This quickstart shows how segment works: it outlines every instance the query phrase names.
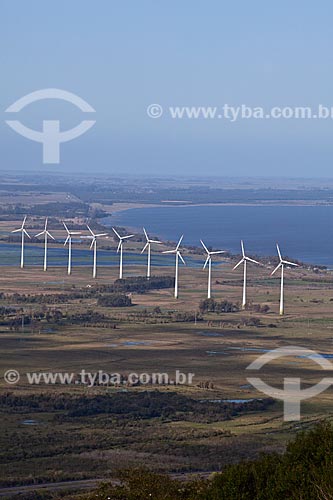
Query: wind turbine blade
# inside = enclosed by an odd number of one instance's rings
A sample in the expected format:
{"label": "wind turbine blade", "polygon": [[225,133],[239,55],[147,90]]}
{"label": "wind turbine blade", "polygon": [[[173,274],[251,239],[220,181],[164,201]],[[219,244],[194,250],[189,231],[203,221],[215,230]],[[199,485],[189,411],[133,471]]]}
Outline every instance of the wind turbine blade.
{"label": "wind turbine blade", "polygon": [[245,253],[243,240],[241,240],[241,245],[242,253],[243,257],[245,257]]}
{"label": "wind turbine blade", "polygon": [[243,258],[233,267],[233,271],[234,270],[243,263],[245,259]]}
{"label": "wind turbine blade", "polygon": [[168,254],[175,253],[178,251],[175,249],[171,250],[169,250],[161,252],[164,254]]}
{"label": "wind turbine blade", "polygon": [[210,255],[213,255],[225,253],[225,251],[221,251],[223,250],[220,251],[216,251],[210,252]]}
{"label": "wind turbine blade", "polygon": [[121,237],[122,240],[127,239],[133,237],[134,237],[133,233],[132,235],[128,235]]}
{"label": "wind turbine blade", "polygon": [[176,247],[176,250],[178,250],[178,248],[179,248],[184,236],[183,234],[180,238]]}
{"label": "wind turbine blade", "polygon": [[87,224],[87,227],[92,236],[95,237],[95,235],[89,226]]}
{"label": "wind turbine blade", "polygon": [[67,225],[66,225],[64,221],[63,224],[67,232],[68,234],[69,232]]}
{"label": "wind turbine blade", "polygon": [[208,255],[210,253],[208,249],[202,240],[200,238],[200,241],[203,247],[207,253]]}
{"label": "wind turbine blade", "polygon": [[23,220],[22,227],[23,230],[27,217],[27,216],[25,216]]}
{"label": "wind turbine blade", "polygon": [[276,243],[277,250],[280,261],[282,261],[282,258],[280,250],[278,243]]}
{"label": "wind turbine blade", "polygon": [[122,241],[120,238],[117,249],[117,253],[119,253],[119,251],[122,245]]}
{"label": "wind turbine blade", "polygon": [[204,264],[203,269],[205,269],[210,259],[210,255],[208,254]]}
{"label": "wind turbine blade", "polygon": [[247,257],[245,257],[247,261],[249,261],[253,263],[255,263],[259,265],[261,264],[257,261],[251,258]]}
{"label": "wind turbine blade", "polygon": [[91,244],[90,245],[90,249],[92,249],[96,240],[96,238],[93,238]]}
{"label": "wind turbine blade", "polygon": [[46,216],[44,229],[46,232],[48,223],[48,218]]}
{"label": "wind turbine blade", "polygon": [[149,243],[162,244],[162,242],[157,240],[149,240],[148,239]]}
{"label": "wind turbine blade", "polygon": [[143,248],[141,252],[141,254],[144,253],[144,252],[148,246],[149,244],[149,242],[147,241]]}
{"label": "wind turbine blade", "polygon": [[72,235],[81,235],[82,233],[78,231],[69,231],[69,234]]}
{"label": "wind turbine blade", "polygon": [[70,238],[70,234],[68,234],[66,239],[64,243],[64,245],[65,247],[68,242]]}
{"label": "wind turbine blade", "polygon": [[55,239],[52,235],[52,234],[47,231],[46,230],[47,235],[52,239],[55,240]]}
{"label": "wind turbine blade", "polygon": [[143,231],[147,241],[149,241],[149,238],[145,228],[143,226]]}
{"label": "wind turbine blade", "polygon": [[15,233],[23,231],[22,230],[22,228],[17,229],[10,232],[12,233]]}
{"label": "wind turbine blade", "polygon": [[23,228],[23,231],[26,236],[30,239],[31,239],[31,238],[28,232]]}
{"label": "wind turbine blade", "polygon": [[45,230],[43,230],[43,231],[35,235],[35,237],[38,237],[44,234],[45,232]]}
{"label": "wind turbine blade", "polygon": [[119,239],[121,239],[121,237],[117,231],[116,232],[115,228],[112,227],[113,232],[114,232]]}
{"label": "wind turbine blade", "polygon": [[280,262],[276,268],[275,268],[271,274],[271,275],[275,274],[276,271],[281,267],[282,267],[282,262]]}
{"label": "wind turbine blade", "polygon": [[107,233],[100,233],[95,235],[97,237],[107,236],[109,234]]}
{"label": "wind turbine blade", "polygon": [[185,265],[186,265],[185,261],[182,256],[180,252],[177,252],[177,253],[179,257],[183,263]]}
{"label": "wind turbine blade", "polygon": [[283,263],[287,265],[291,265],[297,267],[299,267],[299,265],[295,263],[289,261],[283,260],[282,261]]}

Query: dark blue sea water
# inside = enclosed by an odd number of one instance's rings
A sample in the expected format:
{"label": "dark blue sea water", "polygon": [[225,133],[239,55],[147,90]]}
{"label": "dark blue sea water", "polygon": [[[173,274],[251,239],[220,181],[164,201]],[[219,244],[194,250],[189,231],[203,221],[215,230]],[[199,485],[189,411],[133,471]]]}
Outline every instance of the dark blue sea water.
{"label": "dark blue sea water", "polygon": [[283,254],[308,263],[327,266],[333,269],[333,206],[221,206],[195,206],[191,207],[165,207],[133,209],[118,213],[108,218],[109,224],[139,228],[143,226],[152,234],[168,240],[176,240],[184,232],[184,244],[198,245],[200,237],[209,245],[236,253],[240,253],[240,239],[243,239],[248,253],[260,255],[274,255],[276,251],[275,243],[279,242]]}

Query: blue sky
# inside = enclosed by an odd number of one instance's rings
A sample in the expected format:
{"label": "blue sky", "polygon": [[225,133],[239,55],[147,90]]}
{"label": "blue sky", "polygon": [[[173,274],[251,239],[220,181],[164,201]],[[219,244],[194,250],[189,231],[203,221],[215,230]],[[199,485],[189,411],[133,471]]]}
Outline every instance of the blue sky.
{"label": "blue sky", "polygon": [[[292,2],[242,1],[237,2],[174,0],[163,2],[154,0],[44,1],[2,0],[0,10],[1,117],[0,126],[1,170],[36,169],[50,171],[87,171],[132,174],[235,175],[313,177],[332,176],[333,120],[242,120],[232,123],[225,120],[173,120],[165,113],[161,119],[150,119],[145,111],[150,103],[160,103],[166,111],[169,106],[221,106],[225,104],[269,107],[278,106],[333,106],[332,27],[333,4],[327,0],[317,3],[296,0]],[[96,125],[83,136],[61,146],[61,163],[57,165],[42,165],[42,145],[28,140],[11,130],[3,121],[9,118],[4,109],[24,95],[43,88],[59,88],[78,94],[96,109]],[[57,101],[43,101],[29,106],[15,117],[31,128],[41,129],[42,119],[60,119],[63,130],[75,126],[85,117],[70,104]]]}

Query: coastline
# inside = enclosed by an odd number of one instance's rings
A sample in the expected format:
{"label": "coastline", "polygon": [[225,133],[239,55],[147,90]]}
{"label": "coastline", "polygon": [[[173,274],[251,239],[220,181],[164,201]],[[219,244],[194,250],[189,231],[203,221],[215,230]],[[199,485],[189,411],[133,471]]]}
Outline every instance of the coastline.
{"label": "coastline", "polygon": [[258,206],[267,207],[285,206],[294,207],[305,207],[309,206],[313,207],[320,206],[333,206],[333,203],[324,203],[320,200],[310,201],[305,200],[283,201],[274,200],[265,202],[255,203],[238,202],[234,203],[227,202],[211,203],[186,203],[183,201],[168,201],[157,203],[141,203],[117,202],[112,205],[108,205],[97,203],[92,203],[90,206],[104,210],[109,216],[118,213],[133,209],[152,208],[173,208],[177,207],[181,208],[188,207],[213,206],[235,206],[254,207]]}

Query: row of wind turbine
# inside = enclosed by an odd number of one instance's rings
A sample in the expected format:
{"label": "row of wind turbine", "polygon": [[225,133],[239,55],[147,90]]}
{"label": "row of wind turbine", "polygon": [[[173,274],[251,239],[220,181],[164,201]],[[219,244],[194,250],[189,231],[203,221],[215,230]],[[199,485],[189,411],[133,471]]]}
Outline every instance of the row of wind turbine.
{"label": "row of wind turbine", "polygon": [[[262,264],[246,255],[243,241],[241,239],[241,246],[242,256],[240,260],[233,268],[233,270],[237,269],[243,263],[243,283],[242,306],[243,311],[246,307],[247,301],[246,293],[247,281],[247,263],[253,263],[258,265],[262,265]],[[272,275],[281,268],[280,300],[280,315],[284,314],[284,265],[298,267],[298,264],[283,259],[281,254],[280,249],[278,244],[276,244],[278,255],[280,262],[272,272],[271,275]],[[216,254],[220,254],[226,252],[222,250],[218,251],[209,251],[207,247],[204,242],[200,240],[203,247],[207,253],[207,257],[203,267],[204,270],[208,265],[208,285],[207,298],[210,299],[211,297],[211,286],[212,264],[212,256]]]}
{"label": "row of wind turbine", "polygon": [[[108,236],[108,233],[94,233],[91,228],[87,225],[87,228],[90,234],[82,237],[91,239],[90,249],[93,249],[93,278],[97,278],[97,238]],[[68,275],[71,275],[72,269],[72,237],[77,236],[82,234],[82,232],[69,230],[68,226],[63,221],[63,224],[67,234],[64,244],[65,247],[68,243],[68,262],[67,271]],[[37,237],[44,236],[44,263],[43,268],[45,272],[47,269],[47,261],[48,239],[49,238],[56,240],[48,230],[48,218],[46,218],[44,230],[34,236]],[[24,251],[25,235],[31,240],[31,237],[25,228],[27,216],[25,216],[22,223],[21,227],[11,232],[14,233],[21,233],[21,252],[20,267],[24,269]],[[113,227],[112,229],[119,239],[119,244],[117,250],[118,254],[120,250],[120,270],[119,277],[122,278],[123,270],[123,252],[122,250],[123,240],[130,238],[135,235],[123,236],[121,237]]]}
{"label": "row of wind turbine", "polygon": [[[253,263],[261,266],[262,264],[246,255],[243,241],[241,239],[241,249],[242,255],[240,261],[233,267],[233,271],[243,264],[243,282],[242,309],[246,309],[247,299],[246,293],[247,281],[247,263]],[[284,269],[286,265],[297,267],[298,264],[283,259],[278,245],[276,243],[279,260],[278,264],[271,274],[273,276],[281,267],[280,299],[280,315],[284,315]],[[178,299],[179,279],[179,259],[185,265],[185,261],[181,253],[180,247],[183,239],[183,234],[174,249],[163,251],[162,254],[175,254],[175,280],[174,297]],[[211,300],[212,284],[212,256],[226,252],[224,250],[210,251],[201,239],[200,241],[207,255],[203,268],[204,270],[208,265],[208,277],[207,298]],[[94,233],[87,224],[87,228],[90,234],[82,237],[91,239],[90,249],[93,249],[93,278],[97,278],[97,240],[101,237],[107,237],[109,233]],[[151,244],[161,244],[162,242],[158,240],[154,240],[149,237],[145,227],[143,229],[146,241],[141,253],[144,253],[147,249],[147,278],[149,279],[151,275]],[[68,245],[68,275],[70,275],[72,270],[72,236],[82,235],[81,231],[72,231],[68,229],[67,225],[63,222],[67,235],[64,246]],[[117,248],[117,252],[120,256],[119,263],[119,278],[122,279],[123,275],[123,245],[125,241],[134,236],[133,234],[122,236],[117,232],[115,228],[111,228],[119,240]],[[44,261],[43,270],[47,271],[47,260],[48,238],[55,239],[48,230],[48,218],[46,218],[44,230],[34,236],[37,237],[44,236]],[[27,217],[25,215],[21,227],[11,232],[14,233],[21,233],[21,256],[20,267],[24,268],[24,248],[25,236],[31,238],[25,227]]]}

